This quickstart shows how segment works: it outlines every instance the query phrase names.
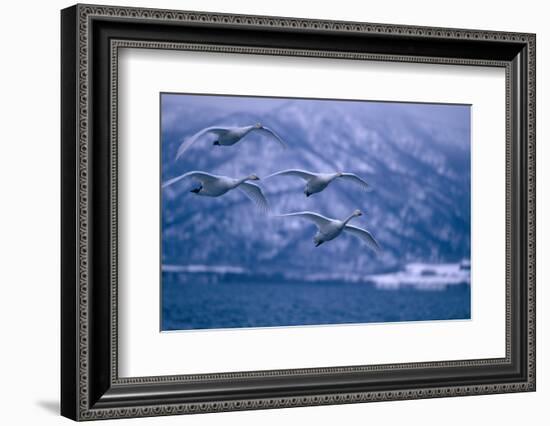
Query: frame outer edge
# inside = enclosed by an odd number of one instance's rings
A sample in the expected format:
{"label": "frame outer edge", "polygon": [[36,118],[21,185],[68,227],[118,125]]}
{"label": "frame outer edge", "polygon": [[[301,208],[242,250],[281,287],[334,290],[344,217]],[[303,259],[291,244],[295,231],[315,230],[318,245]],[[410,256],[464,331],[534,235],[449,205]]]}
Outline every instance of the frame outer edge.
{"label": "frame outer edge", "polygon": [[[235,15],[211,13],[87,5],[74,6],[76,13],[75,25],[77,50],[75,54],[76,68],[76,95],[78,110],[76,134],[79,148],[76,154],[77,202],[77,275],[77,312],[76,316],[77,332],[75,347],[78,357],[75,368],[77,377],[74,386],[77,395],[76,420],[87,420],[120,417],[154,416],[198,412],[214,412],[236,410],[332,404],[386,400],[393,400],[525,391],[535,390],[535,327],[534,312],[535,296],[534,292],[535,280],[535,220],[535,116],[535,34],[377,24],[257,16]],[[510,382],[497,385],[451,386],[447,388],[434,388],[348,394],[335,394],[299,397],[223,401],[198,404],[167,404],[134,408],[124,407],[109,409],[89,409],[88,380],[89,368],[88,345],[89,341],[88,292],[88,236],[89,229],[88,214],[88,137],[89,133],[88,100],[89,69],[88,64],[88,51],[90,43],[88,23],[90,16],[197,23],[224,24],[236,26],[248,26],[312,30],[335,32],[381,33],[388,36],[394,33],[424,38],[440,38],[514,42],[528,46],[528,129],[528,173],[529,177],[527,200],[529,206],[528,215],[529,242],[527,251],[528,273],[527,291],[529,312],[527,359],[527,369],[529,376],[526,382]]]}
{"label": "frame outer edge", "polygon": [[77,7],[73,6],[62,10],[60,15],[61,21],[61,95],[61,142],[60,151],[62,168],[61,173],[61,309],[61,399],[60,410],[61,414],[74,420],[78,419],[78,400],[77,396],[79,384],[77,372],[79,359],[77,349],[78,336],[77,295],[78,290],[77,269],[77,246],[75,238],[78,221],[76,215],[76,199],[78,190],[76,168],[77,161],[76,140],[77,116],[75,107],[77,97],[76,93],[77,34]]}
{"label": "frame outer edge", "polygon": [[89,352],[88,347],[90,340],[88,311],[90,306],[88,296],[89,280],[89,216],[90,184],[88,168],[89,152],[88,138],[89,134],[89,65],[90,61],[89,52],[91,41],[89,36],[88,17],[87,8],[83,5],[77,3],[76,29],[78,38],[77,43],[77,100],[78,116],[76,142],[78,151],[77,158],[77,174],[78,184],[77,213],[78,275],[77,308],[78,330],[78,352],[79,362],[77,366],[77,421],[90,419],[89,388]]}
{"label": "frame outer edge", "polygon": [[530,385],[532,391],[536,391],[536,34],[529,34],[527,46],[528,66],[528,103],[526,112],[528,124],[528,191],[527,195],[528,205],[528,275],[527,279],[528,293],[528,310],[527,314],[528,320],[528,345],[531,349],[528,353],[528,378]]}

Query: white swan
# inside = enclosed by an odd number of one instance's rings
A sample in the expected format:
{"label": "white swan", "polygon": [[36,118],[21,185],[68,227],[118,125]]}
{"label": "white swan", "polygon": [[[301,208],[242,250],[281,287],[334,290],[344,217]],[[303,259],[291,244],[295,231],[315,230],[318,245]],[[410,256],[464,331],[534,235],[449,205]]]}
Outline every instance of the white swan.
{"label": "white swan", "polygon": [[317,173],[296,169],[289,169],[274,173],[264,178],[265,179],[277,176],[296,176],[306,181],[304,192],[307,197],[311,195],[322,191],[333,181],[338,178],[360,185],[363,189],[367,190],[371,189],[370,185],[365,181],[356,175],[351,173],[344,173],[340,172],[334,173]]}
{"label": "white swan", "polygon": [[245,182],[249,180],[260,180],[257,176],[253,174],[240,179],[232,178],[224,176],[220,176],[198,171],[192,171],[166,181],[162,186],[163,189],[181,180],[189,177],[199,181],[200,186],[191,190],[194,194],[205,196],[218,197],[233,189],[237,188],[243,192],[247,197],[253,201],[256,206],[266,213],[269,209],[269,205],[260,187],[254,184]]}
{"label": "white swan", "polygon": [[317,226],[318,230],[313,239],[316,247],[339,236],[344,231],[346,231],[366,242],[371,249],[377,252],[380,250],[380,246],[374,238],[371,233],[364,229],[347,224],[352,218],[363,215],[360,210],[356,210],[349,216],[343,220],[330,219],[319,214],[307,211],[278,215],[278,217],[300,217],[311,221]]}
{"label": "white swan", "polygon": [[208,134],[212,134],[216,136],[213,145],[228,146],[234,145],[251,132],[258,132],[273,137],[283,148],[287,148],[285,142],[271,129],[259,123],[254,125],[241,127],[230,127],[214,126],[203,129],[191,136],[185,139],[183,143],[179,147],[176,156],[177,161],[185,151],[202,136]]}

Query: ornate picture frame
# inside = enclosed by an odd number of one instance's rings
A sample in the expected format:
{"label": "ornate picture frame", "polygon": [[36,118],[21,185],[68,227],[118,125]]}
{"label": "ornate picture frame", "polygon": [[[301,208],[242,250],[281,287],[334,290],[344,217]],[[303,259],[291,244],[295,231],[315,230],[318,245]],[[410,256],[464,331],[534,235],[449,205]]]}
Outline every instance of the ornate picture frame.
{"label": "ornate picture frame", "polygon": [[[88,5],[76,5],[61,11],[62,91],[61,153],[62,177],[61,388],[61,414],[74,420],[85,420],[335,404],[530,391],[535,388],[535,35],[518,33],[254,16]],[[118,53],[121,48],[177,50],[376,61],[497,67],[506,70],[506,173],[506,236],[506,328],[505,357],[495,358],[366,365],[333,365],[320,368],[290,369],[140,377],[119,377],[118,331],[118,205],[119,201],[117,127]]]}

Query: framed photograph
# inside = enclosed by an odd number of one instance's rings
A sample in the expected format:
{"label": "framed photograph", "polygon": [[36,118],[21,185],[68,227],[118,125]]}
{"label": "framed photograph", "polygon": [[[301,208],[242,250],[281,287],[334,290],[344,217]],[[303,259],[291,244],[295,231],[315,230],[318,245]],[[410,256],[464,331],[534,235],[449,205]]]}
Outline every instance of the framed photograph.
{"label": "framed photograph", "polygon": [[61,413],[74,421],[528,391],[535,391],[535,35],[518,33],[85,5],[77,5],[61,11],[62,89],[62,305]]}

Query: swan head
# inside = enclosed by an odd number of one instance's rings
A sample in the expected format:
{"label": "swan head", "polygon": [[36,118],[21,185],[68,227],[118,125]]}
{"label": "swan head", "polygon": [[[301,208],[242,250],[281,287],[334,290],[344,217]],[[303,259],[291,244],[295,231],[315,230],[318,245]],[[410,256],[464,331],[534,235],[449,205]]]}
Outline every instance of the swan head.
{"label": "swan head", "polygon": [[353,211],[352,216],[356,217],[361,216],[364,214],[358,209],[357,209]]}
{"label": "swan head", "polygon": [[318,234],[314,236],[313,241],[315,245],[316,248],[324,242],[319,234]]}
{"label": "swan head", "polygon": [[247,179],[248,180],[259,180],[261,179],[257,176],[258,175],[252,174],[248,176]]}

